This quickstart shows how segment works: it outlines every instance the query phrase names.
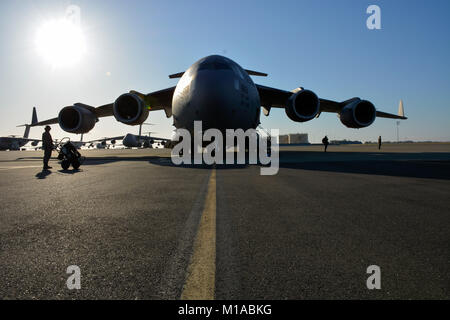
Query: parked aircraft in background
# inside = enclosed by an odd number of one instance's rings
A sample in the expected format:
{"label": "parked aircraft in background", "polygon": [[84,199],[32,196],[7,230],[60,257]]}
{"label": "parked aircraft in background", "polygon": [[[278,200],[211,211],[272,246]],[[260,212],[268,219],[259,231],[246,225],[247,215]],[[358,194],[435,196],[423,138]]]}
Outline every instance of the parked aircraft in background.
{"label": "parked aircraft in background", "polygon": [[81,136],[80,141],[74,141],[69,138],[71,137],[64,137],[61,139],[54,139],[54,143],[56,144],[61,141],[63,140],[67,141],[70,140],[70,142],[74,145],[76,149],[79,149],[87,143],[83,141],[83,134],[81,134]]}
{"label": "parked aircraft in background", "polygon": [[72,144],[78,149],[79,149],[83,146],[85,146],[86,142],[83,142],[83,135],[82,133],[79,141],[71,141]]}
{"label": "parked aircraft in background", "polygon": [[341,102],[319,98],[314,92],[300,87],[291,91],[283,90],[255,84],[250,76],[267,76],[267,74],[244,69],[230,59],[215,54],[199,60],[185,71],[168,76],[172,78],[180,78],[176,86],[147,94],[131,91],[120,96],[114,102],[98,107],[94,107],[80,103],[65,107],[60,110],[58,117],[38,123],[33,125],[44,125],[58,123],[63,130],[73,133],[86,133],[93,129],[99,118],[113,115],[117,121],[130,125],[139,125],[145,122],[150,111],[164,110],[167,117],[173,116],[173,125],[177,128],[185,128],[193,133],[195,121],[202,121],[202,129],[216,128],[220,130],[257,128],[260,123],[260,112],[262,107],[264,116],[269,116],[271,108],[284,108],[289,119],[296,122],[304,122],[317,118],[323,112],[337,113],[343,125],[350,128],[363,128],[371,125],[377,117],[397,119],[407,119],[401,114],[397,115],[378,111],[370,101],[354,98]]}
{"label": "parked aircraft in background", "polygon": [[[160,145],[164,145],[168,142],[170,142],[170,139],[156,137],[152,137],[150,134],[154,132],[146,132],[147,136],[142,134],[142,125],[140,125],[138,135],[133,134],[129,133],[124,136],[110,137],[106,137],[102,139],[93,140],[88,142],[90,147],[96,146],[98,149],[102,149],[111,147],[116,145],[117,141],[121,140],[124,147],[131,148],[152,148],[152,146],[155,142]],[[108,140],[110,144],[108,146]]]}
{"label": "parked aircraft in background", "polygon": [[[142,124],[139,126],[139,130],[138,135],[133,134],[129,133],[123,137],[123,138],[122,142],[125,147],[132,148],[134,147],[139,148],[152,148],[153,143],[156,141],[160,142],[158,143],[163,143],[170,142],[170,139],[154,137],[151,137],[150,134],[154,132],[147,132],[145,133],[149,135],[148,136],[142,135]],[[148,123],[147,123],[143,123],[145,125],[152,125]]]}
{"label": "parked aircraft in background", "polygon": [[31,124],[25,124],[18,127],[25,126],[25,131],[23,137],[20,137],[12,135],[7,137],[0,137],[0,150],[18,150],[30,142],[32,146],[36,147],[41,140],[37,139],[29,139],[30,127],[34,124],[38,123],[37,115],[35,106],[33,107],[32,118]]}
{"label": "parked aircraft in background", "polygon": [[[115,146],[116,142],[116,140],[123,139],[123,136],[119,136],[117,137],[106,137],[89,141],[87,141],[85,145],[89,148],[93,148],[94,147],[98,149],[104,149],[112,147],[110,146]],[[108,143],[109,140],[109,145]]]}
{"label": "parked aircraft in background", "polygon": [[135,135],[130,133],[125,136],[122,142],[124,146],[130,148],[134,147],[141,148],[152,148],[154,143],[157,143],[164,146],[166,143],[171,141],[170,139],[155,137],[150,136],[150,132],[148,132],[148,136],[142,135]]}

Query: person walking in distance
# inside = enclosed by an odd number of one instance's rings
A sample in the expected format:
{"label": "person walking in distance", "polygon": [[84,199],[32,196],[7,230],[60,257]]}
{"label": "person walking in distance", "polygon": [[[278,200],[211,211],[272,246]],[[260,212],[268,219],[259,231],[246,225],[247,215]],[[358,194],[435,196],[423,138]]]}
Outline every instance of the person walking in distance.
{"label": "person walking in distance", "polygon": [[329,144],[329,142],[327,136],[326,136],[322,139],[322,143],[324,144],[324,152],[327,152],[327,148]]}
{"label": "person walking in distance", "polygon": [[380,135],[378,138],[378,149],[380,150],[381,149],[382,139]]}
{"label": "person walking in distance", "polygon": [[53,168],[49,166],[48,163],[52,153],[52,151],[54,147],[53,140],[50,133],[51,127],[47,125],[43,134],[42,135],[42,147],[44,151],[44,155],[43,162],[44,166],[43,169],[45,170]]}

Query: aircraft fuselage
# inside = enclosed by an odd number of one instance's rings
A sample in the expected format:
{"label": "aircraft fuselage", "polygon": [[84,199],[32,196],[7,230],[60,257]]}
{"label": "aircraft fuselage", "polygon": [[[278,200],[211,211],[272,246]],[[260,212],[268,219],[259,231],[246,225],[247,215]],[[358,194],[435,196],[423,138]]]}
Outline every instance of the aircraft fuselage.
{"label": "aircraft fuselage", "polygon": [[7,137],[1,137],[0,140],[0,150],[18,150],[25,145],[28,141],[19,138]]}
{"label": "aircraft fuselage", "polygon": [[192,132],[194,128],[194,121],[202,121],[203,131],[213,127],[223,131],[227,129],[243,129],[256,128],[260,122],[260,100],[257,88],[248,74],[236,63],[230,59],[216,55],[203,58],[192,65],[183,75],[177,85],[173,96],[172,109],[175,127],[187,129]]}

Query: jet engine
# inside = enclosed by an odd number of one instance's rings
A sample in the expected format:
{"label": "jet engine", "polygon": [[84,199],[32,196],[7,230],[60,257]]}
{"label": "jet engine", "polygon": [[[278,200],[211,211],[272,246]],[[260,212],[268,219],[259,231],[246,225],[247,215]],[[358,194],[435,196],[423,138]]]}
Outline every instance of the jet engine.
{"label": "jet engine", "polygon": [[37,146],[38,145],[38,141],[32,141],[31,144],[33,146]]}
{"label": "jet engine", "polygon": [[97,118],[95,114],[89,110],[80,106],[74,105],[65,107],[60,111],[58,117],[58,121],[60,126],[63,130],[71,133],[80,134],[86,133],[90,131],[95,125]]}
{"label": "jet engine", "polygon": [[140,97],[135,94],[131,93],[125,93],[118,97],[114,103],[113,107],[114,115],[117,121],[121,122],[128,125],[138,125],[143,123],[147,119],[149,111],[144,102]]}
{"label": "jet engine", "polygon": [[314,118],[318,113],[320,104],[319,99],[315,93],[309,90],[299,90],[291,95],[288,100],[287,105],[285,111],[288,117],[292,120],[298,122],[303,122],[308,121]]}
{"label": "jet engine", "polygon": [[370,125],[374,122],[376,115],[376,110],[374,106],[371,102],[364,100],[356,99],[344,106],[339,115],[341,121],[346,127],[351,128],[361,128],[366,127]]}

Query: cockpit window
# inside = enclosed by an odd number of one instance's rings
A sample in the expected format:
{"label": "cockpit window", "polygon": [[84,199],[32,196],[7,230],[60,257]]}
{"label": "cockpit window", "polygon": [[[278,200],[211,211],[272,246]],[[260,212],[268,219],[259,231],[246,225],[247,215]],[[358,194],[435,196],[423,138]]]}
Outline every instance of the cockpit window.
{"label": "cockpit window", "polygon": [[216,62],[215,64],[214,62],[216,70],[231,70],[230,66],[226,63],[220,62]]}
{"label": "cockpit window", "polygon": [[233,63],[232,68],[237,75],[240,75],[238,76],[242,79],[244,79],[243,75],[239,68],[235,65]]}
{"label": "cockpit window", "polygon": [[227,64],[223,62],[211,62],[208,61],[201,63],[198,69],[199,71],[202,70],[231,70],[231,67]]}

